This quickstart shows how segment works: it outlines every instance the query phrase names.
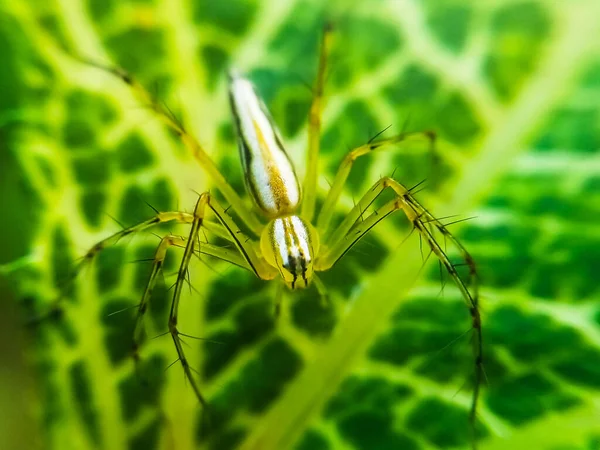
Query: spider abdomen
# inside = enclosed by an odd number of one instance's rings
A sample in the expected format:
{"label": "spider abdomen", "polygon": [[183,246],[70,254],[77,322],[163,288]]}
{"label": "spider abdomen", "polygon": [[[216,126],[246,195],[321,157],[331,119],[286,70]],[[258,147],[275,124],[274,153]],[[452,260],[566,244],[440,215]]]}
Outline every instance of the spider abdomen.
{"label": "spider abdomen", "polygon": [[272,218],[293,214],[299,206],[301,195],[300,187],[292,164],[283,146],[280,135],[265,105],[257,94],[251,82],[236,74],[230,74],[230,102],[237,129],[238,143],[244,174],[247,189],[255,203],[266,216]]}

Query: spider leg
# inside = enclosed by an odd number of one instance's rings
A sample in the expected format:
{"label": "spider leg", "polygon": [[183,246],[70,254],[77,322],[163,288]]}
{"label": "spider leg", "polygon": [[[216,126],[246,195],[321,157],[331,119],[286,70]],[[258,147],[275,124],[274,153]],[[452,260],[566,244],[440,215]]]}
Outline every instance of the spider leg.
{"label": "spider leg", "polygon": [[158,276],[161,272],[168,249],[172,246],[176,246],[180,247],[184,246],[186,241],[183,237],[169,235],[162,238],[160,243],[155,253],[149,278],[141,300],[138,306],[134,330],[132,346],[132,355],[137,368],[139,361],[139,352],[140,344],[142,340],[144,332],[144,319],[152,293],[155,287]]}
{"label": "spider leg", "polygon": [[60,310],[60,305],[70,287],[84,268],[89,265],[92,261],[101,251],[110,246],[115,244],[124,237],[138,233],[150,228],[167,222],[190,223],[193,219],[193,215],[188,213],[175,211],[169,212],[159,212],[153,217],[130,227],[121,230],[96,243],[82,256],[72,272],[67,279],[63,281],[59,294],[51,303],[46,311],[34,319],[31,323],[37,323],[44,320]]}
{"label": "spider leg", "polygon": [[73,276],[74,277],[80,272],[84,265],[90,262],[99,253],[106,248],[117,243],[124,237],[141,232],[154,226],[165,223],[174,221],[180,223],[191,223],[193,220],[193,215],[185,212],[158,212],[155,216],[140,223],[124,229],[98,242],[87,251],[78,265]]}
{"label": "spider leg", "polygon": [[[148,281],[140,303],[138,306],[133,338],[132,353],[136,367],[139,362],[139,349],[144,333],[144,318],[159,274],[162,269],[168,249],[173,246],[184,248],[188,239],[180,236],[169,235],[162,238],[154,257],[152,267]],[[250,266],[237,249],[232,251],[209,243],[202,243],[196,252],[197,256],[201,254],[205,254],[233,264],[250,271],[252,270]],[[213,222],[207,221],[202,222],[202,226],[208,225],[206,228],[218,234],[224,231],[220,224]],[[229,235],[221,235],[225,239],[231,239]]]}
{"label": "spider leg", "polygon": [[205,229],[215,236],[233,243],[233,241],[230,234],[224,226],[220,222],[206,219],[208,220],[204,220],[202,225],[204,229]]}
{"label": "spider leg", "polygon": [[[261,279],[271,279],[277,275],[277,271],[271,269],[257,254],[254,249],[254,243],[243,234],[215,199],[211,197],[209,192],[201,194],[196,204],[190,231],[177,275],[169,316],[168,328],[173,340],[179,360],[183,368],[186,377],[190,383],[198,400],[203,406],[207,404],[192,373],[192,369],[185,355],[180,336],[181,334],[177,328],[179,307],[181,295],[192,256],[196,253],[195,246],[199,246],[198,251],[210,254],[234,263],[238,262],[247,266]],[[218,247],[208,244],[200,244],[198,239],[199,233],[203,224],[207,208],[213,212],[229,234],[230,239],[235,243],[242,258],[234,259],[231,254],[227,254]]]}
{"label": "spider leg", "polygon": [[232,206],[242,221],[247,224],[250,229],[258,235],[262,229],[262,225],[256,216],[247,206],[231,185],[227,181],[201,144],[190,134],[167,107],[152,96],[144,86],[137,81],[129,74],[121,68],[104,66],[91,61],[84,61],[119,78],[130,87],[139,101],[157,114],[162,121],[178,135],[182,142],[212,179],[216,187]]}
{"label": "spider leg", "polygon": [[178,273],[171,305],[168,324],[168,328],[173,340],[178,355],[178,359],[182,366],[185,374],[199,402],[205,407],[207,406],[206,401],[201,393],[197,383],[192,374],[192,370],[186,357],[182,344],[179,331],[177,327],[178,319],[179,304],[182,290],[191,258],[194,253],[194,246],[198,237],[204,215],[204,211],[207,201],[208,195],[202,194],[197,202],[195,209],[190,233],[186,245]]}
{"label": "spider leg", "polygon": [[330,52],[331,42],[332,28],[329,23],[324,26],[320,45],[318,69],[313,92],[313,96],[309,112],[308,135],[308,145],[306,171],[303,188],[302,216],[311,221],[314,213],[316,198],[316,193],[317,181],[319,170],[318,166],[320,145],[321,117],[323,105],[323,95],[328,56]]}
{"label": "spider leg", "polygon": [[[471,317],[473,334],[474,371],[473,376],[474,386],[469,418],[473,435],[473,447],[476,443],[475,426],[477,408],[480,392],[480,386],[484,376],[483,367],[483,354],[481,320],[478,299],[478,276],[473,258],[459,240],[454,237],[443,224],[430,213],[416,200],[411,191],[390,177],[384,177],[375,184],[361,199],[332,234],[335,238],[324,250],[315,263],[315,270],[323,271],[330,268],[376,225],[392,213],[402,210],[442,264],[458,288],[468,307]],[[460,253],[469,270],[469,278],[468,282],[463,279],[434,235],[431,228],[437,229],[447,241],[453,244]],[[393,189],[397,197],[376,210],[363,221],[359,221],[363,213],[380,194],[387,188]]]}
{"label": "spider leg", "polygon": [[374,151],[382,148],[391,146],[417,138],[426,138],[429,142],[429,151],[434,159],[436,158],[435,144],[436,142],[436,134],[431,131],[421,131],[417,132],[403,132],[396,136],[390,138],[377,141],[372,140],[363,145],[352,150],[346,155],[339,168],[330,189],[317,218],[317,229],[322,230],[323,240],[326,241],[331,232],[330,224],[335,208],[351,170],[355,160],[360,157],[367,155]]}

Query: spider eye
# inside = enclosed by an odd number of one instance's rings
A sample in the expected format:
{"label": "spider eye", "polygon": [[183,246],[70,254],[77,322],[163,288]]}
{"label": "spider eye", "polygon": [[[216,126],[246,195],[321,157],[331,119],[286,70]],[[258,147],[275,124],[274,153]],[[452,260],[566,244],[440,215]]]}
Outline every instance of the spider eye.
{"label": "spider eye", "polygon": [[298,252],[292,248],[289,255],[288,264],[282,266],[281,271],[285,281],[291,289],[304,288],[308,286],[313,273],[312,260],[306,258],[302,255],[298,256]]}

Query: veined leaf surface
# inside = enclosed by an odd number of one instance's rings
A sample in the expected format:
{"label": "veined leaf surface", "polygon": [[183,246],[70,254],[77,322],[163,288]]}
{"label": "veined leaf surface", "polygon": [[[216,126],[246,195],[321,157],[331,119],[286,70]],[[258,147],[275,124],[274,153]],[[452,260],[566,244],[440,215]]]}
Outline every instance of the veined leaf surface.
{"label": "veined leaf surface", "polygon": [[[303,176],[310,86],[316,72],[319,34],[326,17],[336,25],[323,120],[320,191],[322,197],[344,154],[390,124],[389,134],[403,130],[436,130],[441,162],[433,168],[421,142],[416,142],[358,160],[337,210],[342,215],[379,177],[392,174],[408,187],[428,178],[419,198],[436,216],[477,217],[451,227],[475,257],[480,272],[486,375],[479,414],[480,449],[596,449],[600,444],[600,312],[596,274],[600,262],[598,149],[600,138],[600,4],[596,1],[438,1],[394,0],[331,4],[308,0],[278,2],[183,0],[128,1],[56,0],[45,2],[14,2],[0,6],[0,46],[2,53],[0,112],[3,247],[0,256],[6,305],[18,304],[26,314],[41,310],[59,294],[58,285],[90,246],[120,228],[111,217],[128,226],[154,215],[151,208],[192,210],[197,194],[212,184],[178,139],[116,79],[81,62],[81,58],[124,67],[170,108],[209,151],[237,192],[244,192],[226,94],[226,69],[233,65],[255,81],[283,132],[290,154]],[[470,318],[464,303],[449,281],[441,294],[439,269],[430,257],[424,269],[419,242],[400,213],[381,225],[323,278],[331,294],[331,306],[323,305],[314,289],[285,296],[283,316],[273,319],[274,283],[261,282],[242,270],[207,259],[191,266],[191,286],[182,301],[181,330],[206,341],[187,340],[187,350],[211,409],[211,425],[202,424],[201,409],[177,364],[165,371],[176,355],[169,336],[146,340],[139,372],[129,357],[135,309],[110,314],[137,304],[149,274],[150,258],[159,240],[149,232],[104,251],[78,278],[65,304],[64,318],[32,329],[27,342],[35,384],[19,374],[26,366],[6,350],[5,393],[23,391],[18,411],[33,420],[15,423],[11,407],[0,416],[11,448],[110,449],[448,449],[469,447],[468,413],[473,359],[469,343]],[[149,337],[166,332],[170,286],[181,252],[173,250],[160,291],[153,297],[148,323]],[[19,342],[15,314],[2,315],[3,345]],[[186,233],[186,227],[164,227],[156,233]]]}

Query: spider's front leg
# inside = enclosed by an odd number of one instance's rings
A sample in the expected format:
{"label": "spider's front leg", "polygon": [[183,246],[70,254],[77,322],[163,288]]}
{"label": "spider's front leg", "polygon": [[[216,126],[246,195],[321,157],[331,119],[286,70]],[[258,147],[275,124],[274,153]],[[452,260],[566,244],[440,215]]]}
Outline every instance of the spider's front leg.
{"label": "spider's front leg", "polygon": [[[256,253],[253,241],[242,233],[233,220],[216,200],[212,197],[208,191],[200,195],[194,210],[190,233],[186,241],[185,249],[177,275],[168,321],[168,330],[172,337],[177,352],[178,358],[197,398],[202,405],[206,407],[206,402],[192,374],[192,369],[186,357],[180,336],[181,334],[177,327],[181,294],[192,256],[197,253],[208,254],[240,266],[252,271],[261,279],[269,280],[277,276],[277,272],[272,268]],[[221,226],[211,225],[218,230],[231,242],[237,247],[238,253],[230,254],[224,249],[208,244],[200,243],[199,238],[200,231],[205,222],[207,208],[212,211],[220,222]]]}
{"label": "spider's front leg", "polygon": [[127,236],[132,236],[161,224],[170,222],[183,223],[191,223],[193,219],[193,215],[188,213],[177,211],[172,211],[168,212],[157,212],[155,216],[137,224],[123,229],[94,244],[80,259],[71,273],[62,283],[57,296],[43,312],[30,321],[30,325],[34,325],[44,321],[58,313],[62,313],[62,308],[61,304],[69,290],[81,272],[90,265],[97,255],[107,248],[116,244],[123,238]]}
{"label": "spider's front leg", "polygon": [[[360,200],[333,232],[329,234],[332,240],[324,243],[324,250],[315,263],[315,270],[322,271],[330,268],[376,225],[392,213],[402,210],[415,229],[426,242],[438,259],[444,266],[466,302],[472,319],[474,361],[474,389],[469,419],[474,434],[480,385],[483,380],[483,355],[481,321],[478,300],[477,271],[472,257],[463,245],[449,232],[447,228],[417,201],[411,191],[395,180],[389,177],[384,177],[377,182]],[[434,228],[459,251],[465,264],[469,267],[469,284],[460,276],[454,264],[433,234],[432,228]],[[362,221],[363,214],[375,200],[386,188],[395,191],[396,197],[375,211]]]}

